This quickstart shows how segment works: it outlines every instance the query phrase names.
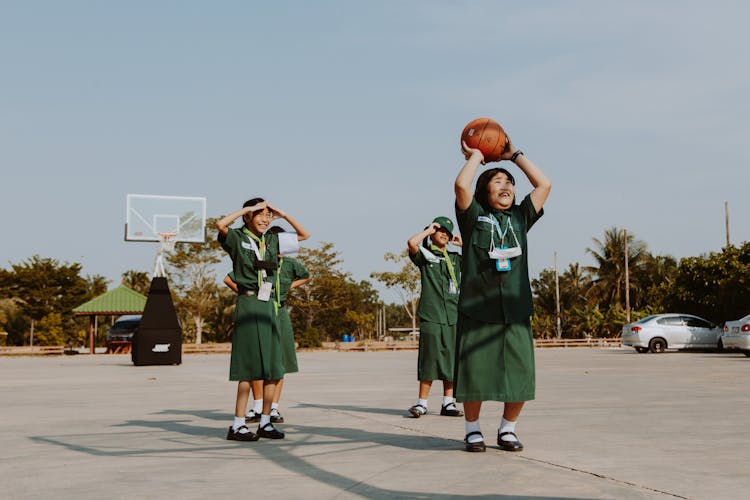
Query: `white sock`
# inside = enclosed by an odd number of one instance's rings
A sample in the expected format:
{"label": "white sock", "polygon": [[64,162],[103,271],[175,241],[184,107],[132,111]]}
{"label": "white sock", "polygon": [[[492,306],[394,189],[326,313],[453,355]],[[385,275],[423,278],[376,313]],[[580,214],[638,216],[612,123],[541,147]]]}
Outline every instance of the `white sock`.
{"label": "white sock", "polygon": [[236,417],[235,415],[234,420],[232,426],[233,431],[237,431],[240,427],[245,425],[245,418],[243,417]]}
{"label": "white sock", "polygon": [[262,413],[263,399],[256,399],[258,400],[253,400],[253,412],[257,414],[261,414]]}
{"label": "white sock", "polygon": [[261,414],[259,425],[260,429],[261,428],[265,427],[265,425],[270,423],[270,415],[265,415]]}
{"label": "white sock", "polygon": [[[481,432],[479,420],[472,422],[465,420],[465,434],[467,435],[473,432]],[[478,442],[483,440],[483,436],[475,434],[468,438],[468,443],[473,443]]]}
{"label": "white sock", "polygon": [[279,404],[280,403],[275,402],[273,404],[272,402],[271,409],[274,410],[278,410]]}
{"label": "white sock", "polygon": [[[500,427],[498,430],[498,434],[501,434],[505,432],[515,432],[516,421],[509,421],[502,417]],[[503,436],[502,440],[507,441],[514,441],[515,439],[511,436]]]}
{"label": "white sock", "polygon": [[426,399],[418,399],[418,404],[422,406],[426,409],[427,409],[428,400]]}
{"label": "white sock", "polygon": [[455,398],[448,396],[444,396],[443,399],[443,405],[444,407],[450,404],[455,402]]}

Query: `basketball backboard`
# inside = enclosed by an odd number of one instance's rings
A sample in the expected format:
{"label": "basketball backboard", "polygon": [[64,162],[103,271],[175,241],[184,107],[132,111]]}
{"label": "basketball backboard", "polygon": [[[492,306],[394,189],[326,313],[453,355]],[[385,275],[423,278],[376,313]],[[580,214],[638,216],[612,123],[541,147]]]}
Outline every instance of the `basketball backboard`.
{"label": "basketball backboard", "polygon": [[126,204],[125,241],[142,241],[155,242],[164,241],[159,235],[174,234],[173,241],[178,242],[190,242],[197,243],[205,241],[206,208],[206,199],[202,197],[190,197],[128,194]]}

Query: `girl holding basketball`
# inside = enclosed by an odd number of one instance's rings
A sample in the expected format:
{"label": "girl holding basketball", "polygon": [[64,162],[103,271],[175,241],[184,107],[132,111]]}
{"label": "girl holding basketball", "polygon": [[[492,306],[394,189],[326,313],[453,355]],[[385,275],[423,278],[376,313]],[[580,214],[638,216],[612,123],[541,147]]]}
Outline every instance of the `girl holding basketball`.
{"label": "girl holding basketball", "polygon": [[437,217],[425,230],[411,237],[407,243],[409,259],[419,268],[421,277],[421,291],[417,313],[420,321],[418,364],[419,395],[417,403],[408,410],[413,417],[418,418],[427,413],[427,401],[433,380],[443,380],[443,400],[440,415],[458,417],[464,414],[456,407],[453,391],[457,310],[460,279],[461,255],[456,252],[449,252],[446,246],[450,243],[461,246],[461,238],[453,235],[453,223],[448,217]]}
{"label": "girl holding basketball", "polygon": [[498,159],[513,162],[529,180],[534,189],[519,204],[515,204],[515,180],[510,172],[503,168],[489,168],[478,177],[474,193],[470,187],[479,167],[485,159],[481,151],[461,144],[466,160],[455,181],[456,214],[459,227],[464,239],[462,276],[459,306],[454,384],[456,399],[463,402],[465,414],[465,448],[472,452],[486,451],[486,447],[479,423],[482,400],[504,401],[504,408],[496,440],[500,450],[521,451],[523,446],[515,433],[515,426],[525,401],[533,400],[535,395],[535,375],[533,339],[530,323],[533,307],[527,260],[527,232],[543,214],[543,206],[551,190],[551,182],[540,169],[508,140],[507,146]]}
{"label": "girl holding basketball", "polygon": [[[218,220],[216,224],[220,244],[232,259],[234,279],[238,289],[230,366],[230,380],[238,382],[234,421],[227,434],[227,440],[254,441],[261,437],[276,439],[283,439],[285,434],[275,428],[270,417],[272,403],[277,383],[284,375],[281,335],[279,331],[273,285],[276,280],[279,248],[278,234],[265,234],[274,218],[283,218],[295,229],[299,242],[311,236],[294,218],[269,204],[260,197],[245,201],[242,208]],[[257,433],[251,432],[245,424],[245,415],[252,381],[263,380],[263,406]],[[241,228],[229,228],[231,224],[241,217],[244,224]]]}

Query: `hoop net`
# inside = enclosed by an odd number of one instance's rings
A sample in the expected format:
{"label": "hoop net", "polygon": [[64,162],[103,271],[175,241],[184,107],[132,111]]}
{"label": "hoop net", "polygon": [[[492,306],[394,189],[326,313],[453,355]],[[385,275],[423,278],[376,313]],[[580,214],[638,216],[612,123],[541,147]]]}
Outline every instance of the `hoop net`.
{"label": "hoop net", "polygon": [[162,251],[171,251],[175,248],[176,240],[177,233],[171,232],[165,232],[158,235],[160,247]]}
{"label": "hoop net", "polygon": [[155,260],[154,272],[153,277],[166,277],[167,275],[164,263],[164,257],[163,255],[165,251],[172,251],[175,245],[177,233],[171,232],[158,233],[159,242],[159,246]]}

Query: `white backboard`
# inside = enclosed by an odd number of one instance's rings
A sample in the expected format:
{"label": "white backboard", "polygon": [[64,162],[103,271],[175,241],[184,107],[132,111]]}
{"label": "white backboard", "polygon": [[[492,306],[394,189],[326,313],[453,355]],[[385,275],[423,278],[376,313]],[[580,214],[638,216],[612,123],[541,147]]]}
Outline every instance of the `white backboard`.
{"label": "white backboard", "polygon": [[202,197],[193,197],[171,196],[128,194],[126,202],[125,241],[145,241],[158,242],[160,233],[174,233],[176,242],[205,242],[206,206],[206,199]]}

